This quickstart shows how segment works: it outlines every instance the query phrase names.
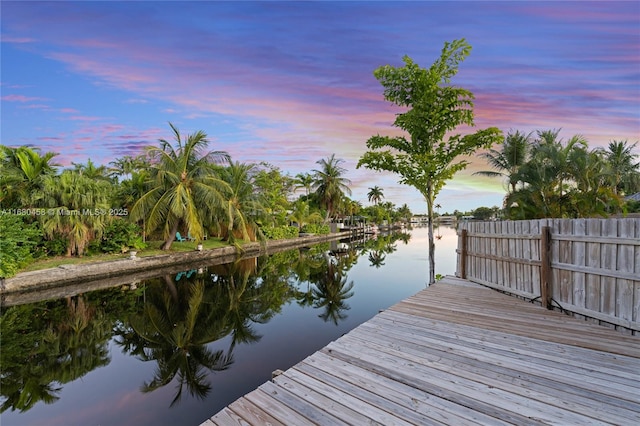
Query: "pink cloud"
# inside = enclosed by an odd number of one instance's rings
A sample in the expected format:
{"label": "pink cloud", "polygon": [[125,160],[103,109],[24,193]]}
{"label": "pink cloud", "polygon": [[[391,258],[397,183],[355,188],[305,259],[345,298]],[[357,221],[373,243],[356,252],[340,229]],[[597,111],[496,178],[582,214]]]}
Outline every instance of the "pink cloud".
{"label": "pink cloud", "polygon": [[5,43],[23,44],[32,43],[36,42],[37,40],[32,38],[26,37],[18,37],[6,36],[2,36],[2,42]]}
{"label": "pink cloud", "polygon": [[8,95],[2,96],[1,100],[11,102],[19,102],[23,103],[27,102],[38,101],[46,100],[45,98],[37,97],[27,97],[29,96],[10,94],[12,95]]}
{"label": "pink cloud", "polygon": [[103,119],[102,117],[86,116],[72,116],[67,118],[68,120],[77,121],[98,121]]}

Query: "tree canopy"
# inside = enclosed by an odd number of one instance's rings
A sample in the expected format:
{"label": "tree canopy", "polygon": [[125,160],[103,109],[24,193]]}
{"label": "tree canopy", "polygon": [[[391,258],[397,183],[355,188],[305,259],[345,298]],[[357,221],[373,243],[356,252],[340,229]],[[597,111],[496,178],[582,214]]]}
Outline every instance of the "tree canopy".
{"label": "tree canopy", "polygon": [[415,187],[425,197],[429,222],[430,283],[435,282],[435,270],[433,232],[433,211],[436,197],[449,179],[467,166],[468,161],[459,157],[473,153],[480,148],[488,148],[502,140],[502,131],[493,127],[465,135],[451,133],[461,126],[474,127],[473,95],[469,90],[451,85],[451,79],[457,74],[459,64],[470,54],[471,46],[463,39],[445,43],[440,56],[428,69],[419,67],[408,55],[403,57],[404,67],[385,65],[375,70],[374,75],[384,88],[384,99],[406,110],[397,114],[393,126],[403,130],[408,136],[373,136],[366,143],[368,149],[357,164],[376,171],[389,171],[400,175],[399,182]]}

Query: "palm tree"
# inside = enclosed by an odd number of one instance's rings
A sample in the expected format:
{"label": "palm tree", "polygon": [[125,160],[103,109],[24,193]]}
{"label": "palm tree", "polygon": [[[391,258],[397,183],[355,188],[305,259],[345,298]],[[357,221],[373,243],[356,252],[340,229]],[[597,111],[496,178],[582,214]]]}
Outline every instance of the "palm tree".
{"label": "palm tree", "polygon": [[367,195],[369,201],[374,203],[376,206],[384,197],[382,188],[378,187],[379,186],[375,186],[371,188],[369,188],[370,190]]}
{"label": "palm tree", "polygon": [[108,169],[110,177],[117,178],[125,176],[132,176],[133,173],[142,171],[150,166],[145,155],[139,155],[135,157],[129,156],[120,157],[109,163],[112,166]]}
{"label": "palm tree", "polygon": [[[405,222],[409,223],[413,214],[408,206],[405,202],[405,204],[398,208],[397,212],[400,218]],[[436,204],[436,209],[440,208],[440,204]]]}
{"label": "palm tree", "polygon": [[299,231],[301,231],[304,225],[308,223],[317,223],[322,221],[322,216],[317,212],[311,212],[308,203],[304,201],[299,201],[294,204],[294,208],[289,216],[289,220],[296,223],[298,227]]}
{"label": "palm tree", "polygon": [[236,237],[240,237],[246,240],[255,241],[259,230],[258,225],[256,221],[264,210],[254,190],[253,177],[256,171],[256,166],[253,164],[243,164],[229,160],[229,164],[225,168],[221,170],[221,178],[230,186],[230,192],[220,216],[224,235],[230,242],[234,242]]}
{"label": "palm tree", "polygon": [[305,194],[308,199],[314,180],[313,174],[305,173],[300,173],[295,176],[294,183],[296,189],[303,188],[305,189]]}
{"label": "palm tree", "polygon": [[38,149],[24,146],[16,148],[0,145],[0,201],[4,207],[18,207],[22,208],[34,206],[43,186],[45,176],[55,176],[57,164],[52,161],[57,154],[49,151],[42,156]]}
{"label": "palm tree", "polygon": [[60,176],[45,176],[42,193],[42,202],[48,209],[48,215],[39,216],[45,236],[51,239],[61,237],[67,241],[67,257],[74,254],[82,255],[90,242],[95,239],[101,237],[102,233],[110,218],[108,211],[110,204],[112,186],[108,181],[93,179],[72,170],[65,170]]}
{"label": "palm tree", "polygon": [[615,193],[625,194],[632,194],[640,190],[640,162],[635,162],[639,155],[632,153],[638,143],[629,145],[627,141],[613,141],[609,143],[608,148],[604,153],[606,160],[608,163],[610,179]]}
{"label": "palm tree", "polygon": [[95,164],[91,159],[88,159],[87,164],[77,163],[71,163],[74,167],[74,171],[91,179],[103,180],[107,181],[111,181],[107,167],[103,165],[97,166]]}
{"label": "palm tree", "polygon": [[175,126],[169,122],[175,138],[176,146],[161,138],[159,147],[151,146],[146,149],[152,160],[150,171],[152,188],[137,201],[131,212],[132,220],[136,221],[146,218],[146,231],[150,232],[162,226],[164,242],[161,248],[168,251],[175,238],[176,233],[182,226],[186,227],[186,231],[198,240],[203,239],[205,227],[228,201],[230,186],[216,175],[213,165],[222,161],[228,161],[229,155],[222,151],[203,152],[208,145],[207,135],[201,130],[183,139]]}
{"label": "palm tree", "polygon": [[517,131],[514,133],[510,132],[505,138],[500,151],[493,149],[489,149],[488,152],[481,154],[480,157],[486,159],[490,166],[495,170],[489,171],[480,171],[473,174],[477,175],[482,175],[492,177],[507,177],[511,194],[515,192],[516,188],[518,171],[528,160],[530,142],[531,134],[526,135]]}
{"label": "palm tree", "polygon": [[318,198],[320,205],[327,210],[326,220],[332,217],[338,204],[343,197],[344,193],[351,194],[351,190],[348,185],[352,182],[343,176],[347,171],[340,165],[344,160],[336,158],[334,153],[326,159],[322,159],[316,162],[321,166],[320,169],[313,169],[314,177],[313,188]]}

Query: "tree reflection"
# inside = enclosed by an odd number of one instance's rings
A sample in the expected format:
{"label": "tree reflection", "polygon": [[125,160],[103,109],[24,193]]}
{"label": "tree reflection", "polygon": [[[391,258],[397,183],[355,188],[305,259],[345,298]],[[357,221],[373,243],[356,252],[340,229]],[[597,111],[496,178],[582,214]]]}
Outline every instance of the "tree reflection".
{"label": "tree reflection", "polygon": [[[253,328],[253,324],[268,322],[290,296],[289,287],[285,279],[265,279],[261,274],[256,259],[245,259],[230,264],[214,266],[204,273],[186,278],[183,274],[178,284],[172,276],[166,276],[148,286],[144,306],[141,312],[132,316],[129,321],[130,327],[120,330],[118,342],[126,352],[134,354],[143,361],[156,361],[158,365],[152,379],[141,386],[142,392],[151,392],[175,381],[177,390],[171,406],[179,402],[185,390],[193,397],[204,399],[213,387],[208,380],[209,373],[227,370],[233,363],[233,351],[236,345],[241,343],[248,344],[259,341],[261,337]],[[232,335],[228,350],[212,350],[209,344]],[[271,264],[268,260],[262,268],[267,269]]]}
{"label": "tree reflection", "polygon": [[349,257],[332,258],[325,254],[325,266],[322,271],[312,275],[312,281],[316,287],[313,291],[314,303],[314,308],[322,308],[323,312],[318,316],[326,322],[332,321],[336,326],[339,321],[343,320],[347,318],[345,311],[349,310],[350,306],[345,301],[355,294],[351,291],[354,285],[353,281],[347,282],[346,270],[347,272],[353,264],[349,262]]}
{"label": "tree reflection", "polygon": [[177,286],[173,277],[167,275],[151,284],[146,288],[144,305],[142,311],[131,316],[129,320],[130,330],[121,333],[117,342],[127,351],[143,361],[156,361],[158,365],[152,379],[141,386],[141,392],[151,392],[168,384],[176,379],[177,391],[171,405],[180,401],[185,386],[190,395],[203,399],[212,388],[207,381],[207,371],[221,371],[229,367],[234,361],[230,351],[225,354],[223,350],[213,351],[205,345],[229,334],[231,329],[223,313],[223,301],[214,298],[214,292],[206,291],[205,278],[201,276],[181,281]]}
{"label": "tree reflection", "polygon": [[381,250],[374,250],[370,252],[369,251],[368,259],[370,263],[370,265],[375,267],[376,268],[380,268],[380,267],[385,265],[386,256],[384,252]]}
{"label": "tree reflection", "polygon": [[0,331],[2,335],[2,350],[0,350],[0,362],[2,369],[0,376],[0,394],[4,400],[0,408],[0,413],[7,410],[25,412],[40,402],[51,404],[58,400],[63,385],[82,377],[96,368],[107,365],[110,361],[107,344],[111,336],[111,329],[117,317],[132,306],[133,298],[117,289],[105,291],[107,297],[112,297],[113,303],[108,306],[101,304],[100,300],[90,295],[80,295],[54,301],[43,302],[6,308],[0,317]]}

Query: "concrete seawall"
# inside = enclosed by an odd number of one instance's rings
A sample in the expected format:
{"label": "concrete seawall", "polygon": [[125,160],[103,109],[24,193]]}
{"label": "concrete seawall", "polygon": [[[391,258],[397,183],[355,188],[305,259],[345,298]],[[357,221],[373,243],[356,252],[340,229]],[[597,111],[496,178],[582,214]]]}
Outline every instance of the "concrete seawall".
{"label": "concrete seawall", "polygon": [[245,244],[240,252],[234,247],[228,247],[199,251],[174,253],[133,259],[125,258],[117,260],[76,265],[62,265],[56,268],[21,273],[0,282],[1,306],[6,306],[38,300],[72,295],[84,292],[121,285],[130,285],[165,272],[170,274],[206,264],[218,264],[227,263],[239,258],[252,257],[294,248],[309,246],[319,243],[351,237],[350,231],[323,235],[307,236],[284,240],[270,240],[263,243],[257,242]]}

